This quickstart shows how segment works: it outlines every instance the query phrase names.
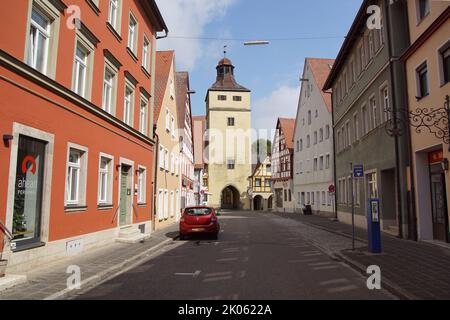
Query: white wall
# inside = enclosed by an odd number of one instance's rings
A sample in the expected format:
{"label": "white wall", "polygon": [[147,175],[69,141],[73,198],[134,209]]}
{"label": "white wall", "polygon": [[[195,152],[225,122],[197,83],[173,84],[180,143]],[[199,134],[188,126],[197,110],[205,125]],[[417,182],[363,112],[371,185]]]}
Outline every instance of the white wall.
{"label": "white wall", "polygon": [[[309,64],[305,63],[304,78],[309,79],[309,81],[303,83],[299,100],[299,105],[296,120],[296,126],[294,140],[294,195],[297,208],[302,200],[297,196],[303,192],[319,192],[322,199],[322,191],[328,199],[328,195],[328,186],[334,183],[333,171],[334,169],[332,116],[327,107],[321,93],[321,89],[316,83],[313,75],[309,67]],[[333,212],[333,206],[328,204],[328,200],[322,206],[322,200],[319,203],[316,198],[313,207],[313,211],[329,212]],[[303,149],[300,151],[297,147],[297,142],[303,139]],[[324,169],[320,171],[320,157],[324,156]],[[318,169],[314,172],[314,158],[318,158]],[[326,139],[326,128],[327,124],[330,128],[330,134],[328,139]],[[326,170],[326,155],[330,156],[329,168]],[[314,132],[317,132],[318,138],[318,143],[314,145]],[[311,143],[309,149],[307,146],[307,136],[310,135]],[[311,125],[308,124],[308,111],[311,111]],[[320,143],[320,129],[323,128],[323,141]],[[318,113],[316,118],[316,109]]]}

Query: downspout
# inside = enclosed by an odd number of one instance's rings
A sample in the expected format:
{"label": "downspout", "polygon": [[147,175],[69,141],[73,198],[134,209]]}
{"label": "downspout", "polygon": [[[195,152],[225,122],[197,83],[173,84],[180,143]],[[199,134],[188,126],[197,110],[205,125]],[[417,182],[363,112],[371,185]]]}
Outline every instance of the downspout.
{"label": "downspout", "polygon": [[155,231],[156,229],[157,199],[157,177],[158,169],[159,149],[159,136],[156,132],[156,125],[154,125],[154,135],[156,143],[155,142],[155,147],[156,149],[154,153],[154,168],[153,189],[153,213],[152,230]]}
{"label": "downspout", "polygon": [[[390,15],[388,8],[390,5],[389,0],[385,0],[384,6],[385,6],[386,27],[387,37],[387,44],[389,59],[389,68],[391,87],[392,105],[394,126],[397,127],[398,123],[398,118],[397,101],[395,91],[395,81],[393,61],[399,58],[393,56],[392,47],[392,39]],[[398,232],[398,238],[404,238],[403,221],[403,208],[402,206],[403,198],[401,180],[400,148],[399,143],[399,136],[397,133],[395,136],[395,148],[396,176],[397,184],[396,182],[397,194],[397,210]],[[405,128],[406,130],[405,134],[409,134],[408,128]]]}
{"label": "downspout", "polygon": [[[331,113],[332,115],[332,123],[333,131],[332,129],[333,155],[333,174],[335,190],[334,197],[333,205],[334,207],[334,217],[335,221],[338,221],[338,217],[337,196],[337,191],[336,193],[337,187],[337,178],[336,174],[337,170],[336,157],[336,145],[334,129],[335,120],[334,113],[334,106],[332,101],[332,104],[333,108]],[[332,96],[332,100],[333,102],[333,98]]]}

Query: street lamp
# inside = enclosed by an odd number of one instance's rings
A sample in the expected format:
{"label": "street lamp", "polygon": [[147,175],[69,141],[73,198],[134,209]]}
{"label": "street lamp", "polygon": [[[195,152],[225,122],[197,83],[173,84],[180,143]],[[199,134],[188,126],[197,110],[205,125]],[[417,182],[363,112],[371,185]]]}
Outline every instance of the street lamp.
{"label": "street lamp", "polygon": [[257,41],[250,41],[244,42],[245,47],[246,46],[251,46],[264,45],[268,45],[271,43],[268,41],[259,40]]}

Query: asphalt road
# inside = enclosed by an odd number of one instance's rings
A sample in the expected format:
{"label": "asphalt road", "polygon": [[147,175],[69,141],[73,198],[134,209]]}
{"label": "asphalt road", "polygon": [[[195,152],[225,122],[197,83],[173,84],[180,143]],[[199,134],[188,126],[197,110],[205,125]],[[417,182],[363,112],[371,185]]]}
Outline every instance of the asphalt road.
{"label": "asphalt road", "polygon": [[144,263],[77,296],[76,299],[89,300],[94,299],[145,300],[248,300],[351,299],[393,299],[391,295],[384,291],[378,290],[372,291],[367,288],[365,278],[344,264],[333,259],[300,234],[292,232],[292,227],[284,219],[268,213],[231,212],[223,214],[220,218],[222,232],[218,241],[199,238],[177,243],[163,250],[159,255]]}

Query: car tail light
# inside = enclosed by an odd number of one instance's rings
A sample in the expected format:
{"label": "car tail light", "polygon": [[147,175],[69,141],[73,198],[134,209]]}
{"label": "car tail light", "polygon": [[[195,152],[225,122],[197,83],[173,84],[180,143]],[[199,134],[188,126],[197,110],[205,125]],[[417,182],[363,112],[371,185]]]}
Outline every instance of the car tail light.
{"label": "car tail light", "polygon": [[217,217],[213,216],[211,219],[211,221],[212,223],[217,222]]}

